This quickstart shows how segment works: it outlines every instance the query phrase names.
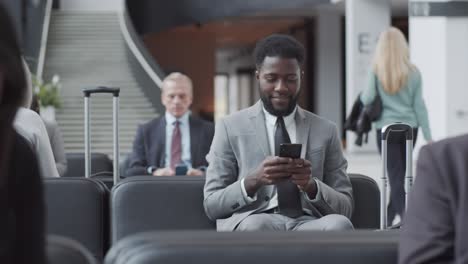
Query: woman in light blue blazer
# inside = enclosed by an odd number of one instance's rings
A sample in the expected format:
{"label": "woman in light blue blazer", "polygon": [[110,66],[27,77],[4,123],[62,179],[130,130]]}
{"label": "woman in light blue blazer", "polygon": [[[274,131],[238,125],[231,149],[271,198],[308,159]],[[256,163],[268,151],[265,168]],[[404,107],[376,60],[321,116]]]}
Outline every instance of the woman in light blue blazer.
{"label": "woman in light blue blazer", "polygon": [[[392,27],[381,33],[376,48],[371,70],[368,79],[368,85],[361,95],[361,100],[365,106],[373,102],[377,91],[382,99],[383,111],[379,119],[372,124],[377,129],[377,145],[381,153],[381,129],[386,125],[397,122],[407,123],[413,127],[414,141],[415,144],[419,127],[421,127],[425,139],[430,142],[432,140],[427,111],[422,95],[422,84],[421,75],[416,66],[410,62],[408,45],[402,32],[396,28]],[[390,133],[388,140],[388,161],[387,165],[391,191],[390,202],[388,208],[388,223],[392,223],[396,215],[403,216],[405,209],[404,177],[406,165],[405,138],[402,133]]]}

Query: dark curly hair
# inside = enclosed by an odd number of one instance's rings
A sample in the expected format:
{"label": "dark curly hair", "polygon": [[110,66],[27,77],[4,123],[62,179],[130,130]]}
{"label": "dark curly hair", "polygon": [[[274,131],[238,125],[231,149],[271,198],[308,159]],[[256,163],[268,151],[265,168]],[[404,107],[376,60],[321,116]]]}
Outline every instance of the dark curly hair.
{"label": "dark curly hair", "polygon": [[301,66],[304,61],[305,55],[305,51],[303,45],[294,38],[290,36],[282,34],[273,34],[257,42],[255,49],[253,53],[254,58],[257,69],[261,68],[264,61],[265,57],[276,57],[296,59]]}

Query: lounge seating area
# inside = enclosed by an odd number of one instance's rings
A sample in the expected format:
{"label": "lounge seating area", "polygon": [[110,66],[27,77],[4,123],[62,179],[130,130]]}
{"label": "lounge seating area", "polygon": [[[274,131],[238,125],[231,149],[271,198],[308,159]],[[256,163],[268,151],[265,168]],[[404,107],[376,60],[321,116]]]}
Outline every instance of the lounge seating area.
{"label": "lounge seating area", "polygon": [[[192,232],[197,229],[201,232],[193,232],[195,237],[200,236],[200,239],[214,239],[215,223],[208,219],[203,208],[203,193],[204,177],[179,176],[175,177],[158,177],[139,176],[126,178],[110,189],[98,179],[79,177],[50,178],[44,179],[47,210],[47,229],[49,234],[66,237],[74,240],[81,244],[99,261],[103,260],[109,249],[117,245],[128,238],[140,233],[159,231],[164,232],[174,232],[175,237],[185,238],[189,239],[192,233],[185,233],[180,231]],[[352,222],[356,229],[367,229],[374,230],[379,228],[379,190],[376,182],[367,176],[356,174],[349,174],[355,191],[355,207]],[[232,234],[237,241],[233,244],[241,243],[243,235]],[[314,240],[308,241],[312,244],[321,244],[319,237],[312,236]],[[344,234],[335,240],[327,240],[322,242],[337,241],[348,236]],[[290,240],[296,240],[297,232],[289,235]],[[246,235],[245,240],[250,242],[254,235]],[[273,234],[264,236],[265,241],[270,241]],[[301,241],[301,237],[308,237],[299,234],[296,241]],[[225,234],[223,240],[228,240],[229,235]],[[354,232],[349,232],[351,241]],[[151,233],[147,237],[158,236]],[[289,236],[285,234],[279,236]]]}
{"label": "lounge seating area", "polygon": [[358,0],[152,1],[33,0],[0,2],[0,187],[0,264],[151,264],[238,264],[361,263],[368,264],[468,263],[468,180],[468,110],[466,102],[467,63],[468,21],[468,1],[428,0],[394,0],[380,1]]}
{"label": "lounge seating area", "polygon": [[392,264],[397,262],[398,232],[392,231],[381,232],[367,231],[335,232],[302,232],[298,233],[284,232],[256,232],[222,233],[197,231],[185,232],[153,232],[134,235],[120,241],[112,248],[106,257],[105,264],[111,264],[130,263],[134,264],[159,263],[167,264],[172,263],[205,263],[209,264],[222,263],[228,264],[245,263],[271,263],[275,264],[292,263],[326,263],[330,264],[347,263],[373,263]]}

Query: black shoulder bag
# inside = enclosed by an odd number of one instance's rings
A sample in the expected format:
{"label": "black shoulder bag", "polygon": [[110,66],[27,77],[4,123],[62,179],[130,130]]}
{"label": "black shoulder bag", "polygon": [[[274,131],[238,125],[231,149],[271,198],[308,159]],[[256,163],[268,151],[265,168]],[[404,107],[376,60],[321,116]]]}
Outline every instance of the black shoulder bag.
{"label": "black shoulder bag", "polygon": [[375,121],[379,119],[381,115],[383,110],[383,106],[381,98],[379,94],[378,88],[377,86],[378,80],[376,76],[375,78],[375,84],[374,88],[376,93],[374,100],[368,105],[365,106],[364,110],[367,114],[370,120],[371,121]]}

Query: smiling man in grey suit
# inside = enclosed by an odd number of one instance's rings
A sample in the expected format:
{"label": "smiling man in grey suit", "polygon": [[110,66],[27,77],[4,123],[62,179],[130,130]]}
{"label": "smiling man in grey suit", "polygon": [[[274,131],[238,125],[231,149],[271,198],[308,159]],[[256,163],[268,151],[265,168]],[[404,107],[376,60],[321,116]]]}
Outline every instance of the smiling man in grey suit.
{"label": "smiling man in grey suit", "polygon": [[[285,35],[271,35],[257,43],[254,54],[257,70],[256,75],[259,85],[261,100],[253,106],[228,116],[217,124],[212,145],[207,158],[209,163],[204,190],[204,205],[206,213],[210,219],[217,220],[217,231],[294,230],[339,230],[352,229],[352,225],[348,218],[351,216],[353,204],[352,189],[349,178],[346,173],[347,163],[343,155],[336,127],[333,123],[317,116],[297,106],[297,100],[303,75],[301,68],[304,58],[304,48],[297,40]],[[280,143],[302,143],[302,158],[295,159],[278,157]]]}

